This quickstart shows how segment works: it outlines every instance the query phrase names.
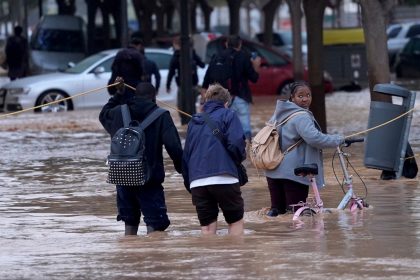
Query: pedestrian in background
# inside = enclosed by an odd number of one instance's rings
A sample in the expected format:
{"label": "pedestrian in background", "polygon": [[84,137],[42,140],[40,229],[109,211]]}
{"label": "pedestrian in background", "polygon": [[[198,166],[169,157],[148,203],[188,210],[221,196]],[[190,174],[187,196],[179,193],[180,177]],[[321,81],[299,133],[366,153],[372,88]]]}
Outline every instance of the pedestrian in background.
{"label": "pedestrian in background", "polygon": [[[261,58],[257,56],[253,58],[250,54],[242,50],[242,39],[237,35],[230,35],[225,42],[225,49],[220,53],[215,55],[215,57],[211,60],[221,57],[227,58],[229,57],[232,59],[223,59],[232,64],[230,71],[232,71],[229,83],[230,85],[229,90],[233,99],[230,108],[236,112],[242,124],[246,139],[250,143],[252,135],[251,127],[250,106],[252,102],[252,94],[248,84],[248,80],[254,83],[258,82],[261,60]],[[211,67],[209,66],[204,79],[203,88],[207,88],[209,84],[214,82],[210,76],[214,76],[214,73],[208,73],[211,71]],[[215,81],[220,83],[222,81]]]}
{"label": "pedestrian in background", "polygon": [[[202,234],[216,235],[219,206],[229,226],[228,231],[230,235],[243,235],[243,224],[244,204],[239,183],[237,169],[235,162],[241,162],[246,158],[244,134],[240,121],[234,112],[227,108],[231,100],[228,90],[219,85],[220,84],[210,85],[205,95],[205,102],[203,106],[203,113],[194,115],[188,126],[183,158],[183,170],[184,184],[191,193],[193,205],[195,205]],[[215,135],[212,126],[217,128],[221,139]]]}
{"label": "pedestrian in background", "polygon": [[8,69],[8,75],[11,81],[27,76],[29,71],[29,51],[28,42],[26,38],[22,36],[23,30],[21,26],[15,26],[14,31],[14,35],[10,36],[7,40],[5,50],[6,59],[5,60],[5,65]]}
{"label": "pedestrian in background", "polygon": [[[135,37],[131,39],[131,40],[128,46],[118,52],[111,66],[112,73],[108,85],[115,83],[116,77],[121,77],[127,85],[136,88],[138,84],[142,81],[143,69],[144,58],[140,51],[142,47],[142,42],[140,38]],[[127,100],[131,98],[135,95],[135,91],[129,88],[125,87],[123,95],[122,101],[126,102]],[[108,92],[113,96],[116,92],[116,87],[108,87]]]}
{"label": "pedestrian in background", "polygon": [[[179,109],[185,111],[184,108],[183,99],[180,92],[181,84],[180,77],[181,79],[180,54],[181,43],[179,37],[175,37],[173,40],[173,46],[174,52],[170,62],[169,70],[166,85],[167,93],[170,93],[172,80],[174,77],[178,88],[177,95],[177,103]],[[201,59],[196,53],[193,47],[191,49],[191,57],[190,59],[191,63],[193,94],[194,98],[200,94],[198,87],[199,78],[198,78],[197,67],[204,68],[205,64]],[[186,124],[189,122],[189,118],[180,113],[181,120],[181,124]]]}
{"label": "pedestrian in background", "polygon": [[[181,174],[182,164],[182,148],[180,139],[176,128],[169,112],[165,112],[160,116],[144,130],[145,136],[145,156],[147,157],[148,167],[152,172],[150,179],[141,187],[120,186],[116,185],[118,214],[117,219],[125,222],[125,235],[137,235],[141,214],[147,227],[147,234],[151,233],[155,231],[163,231],[171,224],[168,218],[163,186],[165,175],[162,151],[164,146],[166,150],[173,162],[176,171]],[[156,89],[149,83],[138,83],[134,97],[126,101],[123,95],[123,91],[118,91],[108,102],[102,109],[99,116],[99,120],[107,132],[113,137],[116,132],[123,126],[123,122],[121,110],[121,104],[127,103],[132,119],[141,122],[151,113],[159,107],[156,104]],[[123,81],[119,77],[117,81]]]}

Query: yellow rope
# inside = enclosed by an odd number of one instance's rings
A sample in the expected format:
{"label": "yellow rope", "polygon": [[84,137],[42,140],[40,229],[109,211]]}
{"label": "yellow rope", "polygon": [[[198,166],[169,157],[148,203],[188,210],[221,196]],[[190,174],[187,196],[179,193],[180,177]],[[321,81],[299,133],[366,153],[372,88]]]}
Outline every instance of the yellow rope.
{"label": "yellow rope", "polygon": [[386,125],[408,114],[414,110],[416,108],[413,108],[404,113],[386,122],[371,128],[363,131],[352,134],[348,136],[345,136],[345,138],[349,138],[353,137],[357,135],[363,134]]}
{"label": "yellow rope", "polygon": [[83,95],[104,89],[114,86],[119,84],[119,82],[117,83],[111,84],[104,87],[94,89],[77,94],[72,96],[57,100],[44,104],[29,108],[6,114],[2,115],[0,115],[0,119],[25,112],[30,111],[43,107],[58,103],[71,99],[79,97]]}
{"label": "yellow rope", "polygon": [[[103,87],[94,89],[78,94],[58,100],[57,100],[44,104],[21,110],[10,113],[4,114],[5,115],[0,115],[0,119],[19,114],[25,112],[34,110],[43,107],[62,102],[71,99],[75,98],[97,91],[111,87],[119,84],[119,82],[104,86],[106,87]],[[162,101],[158,100],[157,101],[159,102],[170,108],[175,110],[182,114],[183,114],[191,118],[192,116],[189,114],[177,108]],[[136,89],[130,85],[124,84],[126,86],[131,89],[135,91]]]}
{"label": "yellow rope", "polygon": [[[156,100],[160,103],[168,107],[177,111],[182,114],[191,118],[192,116],[189,114],[171,105],[169,105],[169,104],[159,100]],[[133,87],[129,85],[125,84],[124,85],[131,89],[135,91],[136,89]]]}

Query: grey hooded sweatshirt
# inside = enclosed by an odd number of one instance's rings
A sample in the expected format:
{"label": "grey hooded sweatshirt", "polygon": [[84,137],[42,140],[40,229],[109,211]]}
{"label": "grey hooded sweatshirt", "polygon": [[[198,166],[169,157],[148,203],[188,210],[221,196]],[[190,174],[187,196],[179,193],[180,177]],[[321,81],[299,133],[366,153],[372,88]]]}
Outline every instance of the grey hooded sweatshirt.
{"label": "grey hooded sweatshirt", "polygon": [[296,115],[278,129],[281,136],[281,150],[284,152],[289,147],[301,139],[303,139],[303,142],[286,154],[281,164],[275,170],[268,170],[265,172],[267,177],[277,179],[288,179],[303,184],[309,184],[309,178],[297,176],[294,175],[294,169],[300,165],[316,163],[318,166],[318,174],[316,177],[316,181],[318,188],[324,187],[323,161],[322,148],[334,148],[344,142],[344,136],[340,135],[330,135],[322,133],[319,124],[316,122],[312,112],[300,107],[293,102],[277,100],[275,112],[269,121],[280,123],[293,113],[301,111],[306,113]]}

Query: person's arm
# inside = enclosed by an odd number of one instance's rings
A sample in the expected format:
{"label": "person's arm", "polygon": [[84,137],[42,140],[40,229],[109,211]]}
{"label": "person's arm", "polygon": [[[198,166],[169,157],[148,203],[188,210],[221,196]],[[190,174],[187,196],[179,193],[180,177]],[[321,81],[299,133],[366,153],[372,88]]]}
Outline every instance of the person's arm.
{"label": "person's arm", "polygon": [[162,140],[165,148],[173,162],[175,169],[178,173],[182,173],[182,147],[179,135],[177,130],[169,113],[170,112],[163,113],[164,121]]}
{"label": "person's arm", "polygon": [[261,64],[261,58],[257,57],[257,58],[251,61],[251,59],[247,59],[247,56],[245,55],[242,57],[246,60],[244,60],[245,66],[245,72],[248,80],[254,83],[255,83],[258,81],[259,75],[255,69],[256,67],[259,72],[260,62]]}
{"label": "person's arm", "polygon": [[226,143],[225,143],[228,151],[230,155],[235,162],[241,162],[246,159],[246,148],[245,150],[246,145],[244,133],[242,126],[238,117],[233,111],[229,111],[226,118],[225,124],[227,128],[224,136]]}
{"label": "person's arm", "polygon": [[112,135],[116,132],[112,129],[116,127],[115,124],[116,122],[121,119],[122,121],[121,111],[118,106],[122,104],[121,95],[119,94],[115,94],[114,96],[109,99],[108,103],[105,104],[102,109],[99,115],[99,120],[106,131],[112,136]]}
{"label": "person's arm", "polygon": [[171,87],[171,83],[173,78],[175,74],[176,66],[175,62],[175,58],[174,55],[171,59],[168,73],[166,85],[167,92],[169,93]]}
{"label": "person's arm", "polygon": [[160,86],[161,78],[161,77],[157,64],[153,62],[152,64],[153,66],[152,73],[155,77],[155,81],[156,85],[155,84],[156,92],[158,92]]}
{"label": "person's arm", "polygon": [[309,114],[301,114],[296,116],[289,120],[294,126],[297,132],[306,143],[311,146],[315,147],[319,149],[328,148],[332,148],[344,143],[344,136],[336,134],[324,134],[315,126],[314,122]]}
{"label": "person's arm", "polygon": [[194,49],[193,51],[193,58],[195,61],[197,66],[201,67],[199,68],[204,68],[205,66],[205,64],[201,59],[196,53]]}

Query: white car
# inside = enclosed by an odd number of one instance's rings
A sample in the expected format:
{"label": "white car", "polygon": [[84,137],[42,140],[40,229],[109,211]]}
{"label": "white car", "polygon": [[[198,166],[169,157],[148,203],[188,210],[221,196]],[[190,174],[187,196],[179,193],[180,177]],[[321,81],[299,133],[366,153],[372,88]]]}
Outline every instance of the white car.
{"label": "white car", "polygon": [[[67,69],[63,72],[58,72],[33,76],[20,79],[10,82],[0,88],[0,111],[16,111],[29,108],[76,95],[88,91],[106,86],[111,74],[111,66],[118,49],[113,49],[100,52],[86,58],[72,67]],[[161,78],[161,82],[157,98],[159,100],[175,104],[177,99],[177,87],[174,79],[173,79],[170,92],[166,93],[166,84],[169,66],[173,51],[165,49],[146,48],[146,56],[157,64],[160,70]],[[37,109],[34,111],[49,112],[54,112],[89,108],[102,107],[110,97],[106,88],[105,89],[82,95],[78,97]],[[206,69],[198,68],[199,81],[202,82]],[[151,82],[155,85],[154,81]]]}
{"label": "white car", "polygon": [[396,58],[398,54],[403,48],[409,40],[411,38],[417,35],[420,35],[420,22],[408,22],[395,24],[390,25],[387,29],[387,33],[388,39],[387,43],[388,51],[390,66],[394,65]]}

